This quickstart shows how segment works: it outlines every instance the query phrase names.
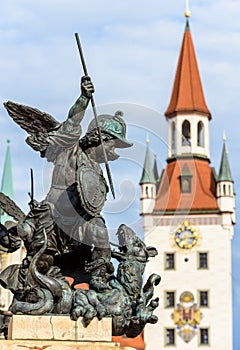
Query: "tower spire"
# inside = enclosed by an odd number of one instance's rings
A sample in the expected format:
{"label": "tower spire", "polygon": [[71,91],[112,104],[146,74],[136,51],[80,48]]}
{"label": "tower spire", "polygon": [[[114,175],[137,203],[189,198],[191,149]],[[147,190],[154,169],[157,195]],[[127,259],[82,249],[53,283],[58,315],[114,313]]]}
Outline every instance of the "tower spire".
{"label": "tower spire", "polygon": [[[13,187],[12,172],[11,159],[10,144],[10,140],[7,140],[7,146],[4,164],[2,179],[1,186],[1,192],[2,192],[10,198],[13,199],[14,195]],[[0,219],[3,224],[6,221],[11,219],[7,214],[0,211]]]}
{"label": "tower spire", "polygon": [[169,118],[173,116],[178,112],[193,113],[197,112],[201,113],[211,119],[211,114],[206,104],[196,57],[194,46],[189,26],[188,20],[190,13],[187,1],[187,5],[185,15],[187,19],[186,27],[183,39],[176,73],[170,101],[169,105],[165,113],[165,117]]}
{"label": "tower spire", "polygon": [[150,155],[149,144],[149,139],[147,135],[146,145],[147,143],[144,165],[140,182],[141,194],[140,193],[141,207],[141,214],[151,213],[153,209],[155,204],[156,194],[156,181]]}
{"label": "tower spire", "polygon": [[152,165],[150,154],[149,145],[149,139],[147,134],[146,142],[147,146],[146,151],[143,170],[140,182],[140,184],[149,183],[153,183],[154,185],[156,181],[155,178]]}
{"label": "tower spire", "polygon": [[223,142],[223,147],[221,160],[219,174],[218,181],[228,181],[233,182],[233,179],[231,173],[228,157],[228,154],[226,142],[226,137],[224,133]]}

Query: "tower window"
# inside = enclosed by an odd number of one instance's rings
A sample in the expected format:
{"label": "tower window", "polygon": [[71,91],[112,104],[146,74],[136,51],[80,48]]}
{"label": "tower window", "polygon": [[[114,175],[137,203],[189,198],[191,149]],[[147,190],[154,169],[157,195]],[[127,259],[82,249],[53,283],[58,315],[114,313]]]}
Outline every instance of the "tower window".
{"label": "tower window", "polygon": [[169,328],[168,327],[165,331],[165,343],[166,347],[168,345],[175,345],[175,329]]}
{"label": "tower window", "polygon": [[207,328],[201,328],[200,331],[200,344],[203,345],[208,345],[209,343],[209,329]]}
{"label": "tower window", "polygon": [[175,292],[173,291],[165,291],[165,308],[170,308],[175,306]]}
{"label": "tower window", "polygon": [[226,186],[227,185],[223,184],[223,194],[226,195]]}
{"label": "tower window", "polygon": [[202,121],[201,120],[198,124],[197,129],[197,145],[201,147],[204,147],[204,125]]}
{"label": "tower window", "polygon": [[185,120],[182,125],[182,145],[185,146],[190,146],[191,144],[191,126],[189,121],[187,120]]}
{"label": "tower window", "polygon": [[191,193],[191,178],[182,178],[181,181],[181,192],[184,193]]}
{"label": "tower window", "polygon": [[175,122],[172,122],[171,126],[171,130],[172,144],[172,153],[174,154],[176,150],[176,126]]}
{"label": "tower window", "polygon": [[166,270],[170,270],[175,269],[175,254],[173,253],[166,253],[165,256],[165,268]]}
{"label": "tower window", "polygon": [[190,172],[187,164],[184,164],[180,177],[181,189],[181,193],[191,193],[191,189],[192,175]]}
{"label": "tower window", "polygon": [[146,187],[146,196],[148,199],[149,195],[149,190],[147,185]]}
{"label": "tower window", "polygon": [[199,303],[201,307],[208,307],[209,305],[209,298],[208,291],[199,291]]}
{"label": "tower window", "polygon": [[208,253],[206,252],[202,252],[198,254],[198,268],[201,269],[208,269]]}

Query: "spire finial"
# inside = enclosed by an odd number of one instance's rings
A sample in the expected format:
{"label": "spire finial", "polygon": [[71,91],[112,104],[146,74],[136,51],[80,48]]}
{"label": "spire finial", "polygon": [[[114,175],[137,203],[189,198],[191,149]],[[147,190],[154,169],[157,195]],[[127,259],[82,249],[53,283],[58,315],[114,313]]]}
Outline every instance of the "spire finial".
{"label": "spire finial", "polygon": [[227,139],[226,134],[224,129],[223,131],[223,141],[225,142]]}
{"label": "spire finial", "polygon": [[146,137],[146,143],[149,144],[150,143],[149,134],[147,132]]}
{"label": "spire finial", "polygon": [[186,6],[185,17],[188,18],[190,17],[191,13],[189,7],[189,0],[186,0]]}

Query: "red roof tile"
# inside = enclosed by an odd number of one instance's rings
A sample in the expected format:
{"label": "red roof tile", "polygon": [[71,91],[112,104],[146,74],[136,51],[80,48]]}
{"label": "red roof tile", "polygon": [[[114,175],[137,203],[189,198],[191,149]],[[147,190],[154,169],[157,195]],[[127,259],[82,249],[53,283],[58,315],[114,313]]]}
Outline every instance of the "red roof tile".
{"label": "red roof tile", "polygon": [[[169,162],[163,174],[158,192],[154,211],[168,212],[171,211],[202,211],[218,211],[218,208],[216,196],[216,186],[213,172],[207,160],[202,159],[186,159],[182,158]],[[191,180],[191,193],[181,193],[180,178],[184,166],[188,166],[189,171],[192,175]]]}
{"label": "red roof tile", "polygon": [[127,338],[120,336],[116,336],[112,337],[112,341],[118,343],[120,343],[120,346],[128,346],[133,348],[137,350],[145,350],[146,345],[143,338],[143,333],[141,333],[141,334],[134,338]]}

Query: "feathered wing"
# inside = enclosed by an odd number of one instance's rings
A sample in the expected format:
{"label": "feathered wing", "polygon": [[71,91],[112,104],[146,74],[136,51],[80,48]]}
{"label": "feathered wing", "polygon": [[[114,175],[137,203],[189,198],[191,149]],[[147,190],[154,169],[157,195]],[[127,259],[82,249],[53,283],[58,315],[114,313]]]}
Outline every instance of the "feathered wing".
{"label": "feathered wing", "polygon": [[24,213],[16,204],[16,203],[7,196],[1,192],[0,193],[0,208],[7,214],[12,217],[17,221],[23,220],[24,219],[26,215]]}
{"label": "feathered wing", "polygon": [[10,101],[3,104],[11,118],[23,129],[30,135],[26,140],[27,144],[31,146],[34,150],[39,151],[43,155],[48,145],[48,139],[47,141],[48,132],[57,128],[60,124],[52,116],[37,109]]}

